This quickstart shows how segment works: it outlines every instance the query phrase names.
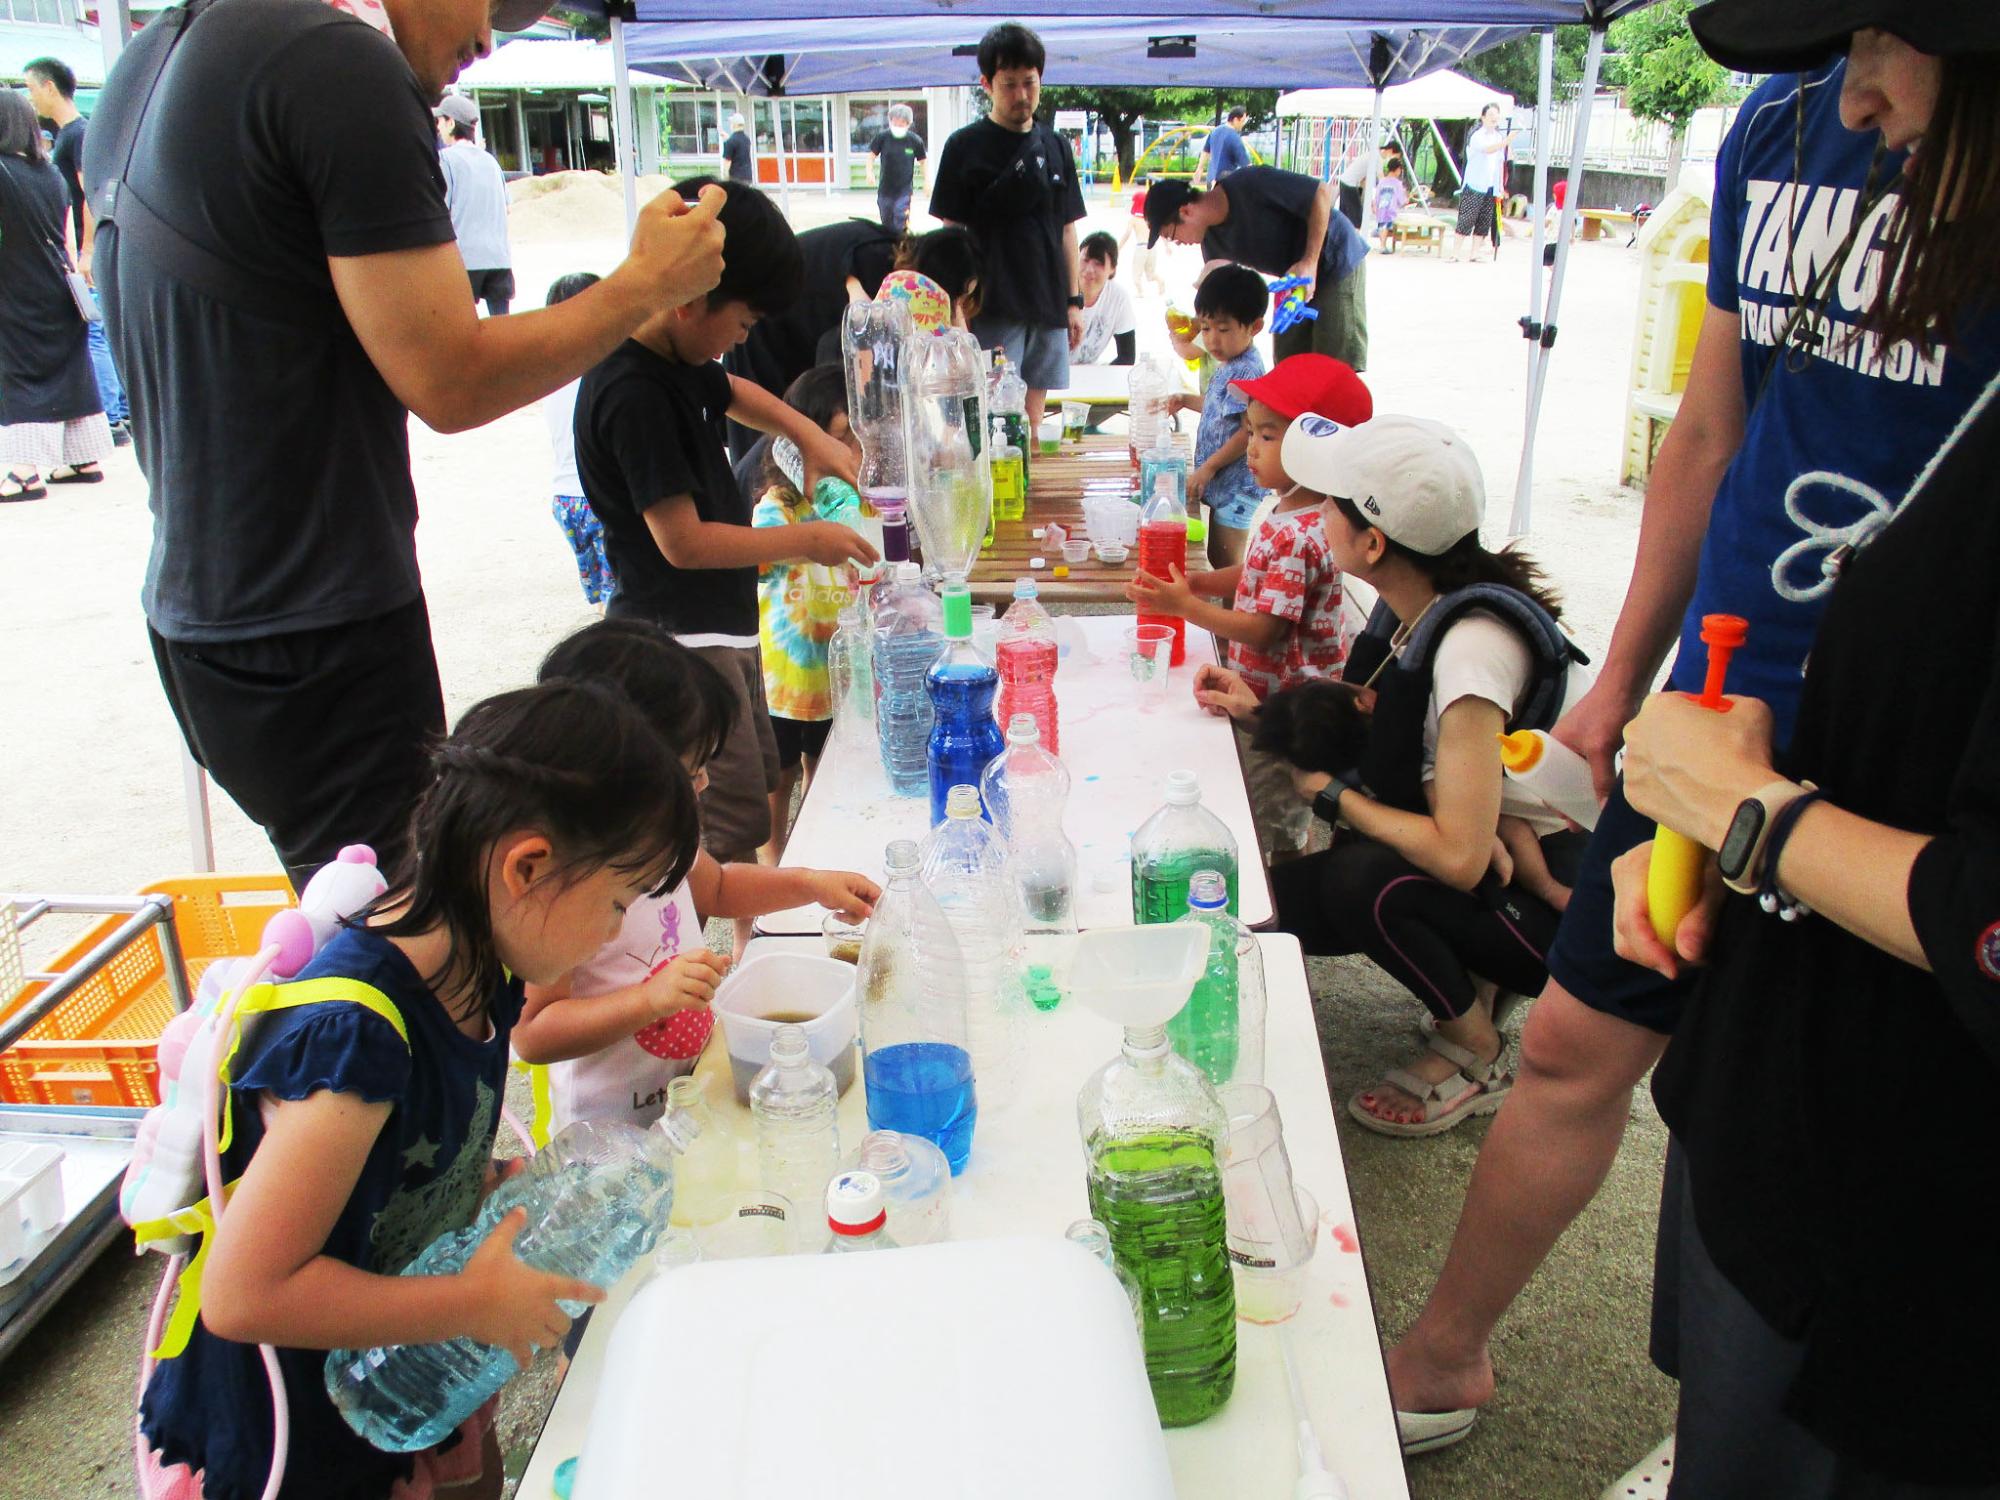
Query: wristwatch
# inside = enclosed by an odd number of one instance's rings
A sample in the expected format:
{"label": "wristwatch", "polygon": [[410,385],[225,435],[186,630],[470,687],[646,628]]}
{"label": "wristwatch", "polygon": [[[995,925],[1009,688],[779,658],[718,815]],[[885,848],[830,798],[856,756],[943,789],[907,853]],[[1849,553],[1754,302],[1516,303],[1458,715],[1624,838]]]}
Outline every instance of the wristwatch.
{"label": "wristwatch", "polygon": [[1727,887],[1742,894],[1757,894],[1766,844],[1778,815],[1786,805],[1813,788],[1810,782],[1801,784],[1781,780],[1770,783],[1738,804],[1717,852],[1718,871]]}
{"label": "wristwatch", "polygon": [[1068,306],[1075,309],[1082,309],[1086,306],[1084,297],[1080,294],[1073,294],[1067,298]]}
{"label": "wristwatch", "polygon": [[1361,791],[1360,781],[1351,775],[1335,773],[1332,782],[1315,795],[1312,805],[1314,815],[1330,825],[1338,825],[1342,820],[1338,805],[1342,793],[1349,790]]}

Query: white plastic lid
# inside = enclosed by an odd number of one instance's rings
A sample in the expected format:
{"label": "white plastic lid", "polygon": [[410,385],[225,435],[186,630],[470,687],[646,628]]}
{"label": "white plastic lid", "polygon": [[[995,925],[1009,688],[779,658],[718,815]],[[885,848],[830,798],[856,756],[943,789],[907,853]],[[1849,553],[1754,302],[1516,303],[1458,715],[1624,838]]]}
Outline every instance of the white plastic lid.
{"label": "white plastic lid", "polygon": [[881,1180],[873,1173],[865,1170],[840,1173],[829,1184],[826,1195],[826,1205],[829,1227],[836,1234],[851,1236],[867,1234],[882,1226],[887,1219]]}
{"label": "white plastic lid", "polygon": [[1201,802],[1201,793],[1197,775],[1193,770],[1181,769],[1173,772],[1167,777],[1166,802],[1175,805],[1192,805]]}

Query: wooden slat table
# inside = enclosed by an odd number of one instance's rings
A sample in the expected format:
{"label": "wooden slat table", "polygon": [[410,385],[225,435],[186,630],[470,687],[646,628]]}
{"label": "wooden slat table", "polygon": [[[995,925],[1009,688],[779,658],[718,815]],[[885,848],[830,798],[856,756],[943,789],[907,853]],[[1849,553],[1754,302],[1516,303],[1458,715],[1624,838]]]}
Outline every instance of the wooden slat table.
{"label": "wooden slat table", "polygon": [[[1054,521],[1079,538],[1086,536],[1083,506],[1086,494],[1129,495],[1137,480],[1130,467],[1128,444],[1123,436],[1095,435],[1065,445],[1056,456],[1033,455],[1030,487],[1022,521],[995,521],[995,543],[981,552],[969,578],[975,602],[1002,604],[1011,596],[1015,581],[1021,576],[1035,576],[1044,602],[1123,602],[1124,588],[1136,572],[1137,546],[1122,564],[1114,568],[1099,561],[1094,554],[1059,580],[1053,570],[1063,562],[1060,553],[1046,546],[1042,528]],[[1041,557],[1043,567],[1030,569],[1031,558]]]}

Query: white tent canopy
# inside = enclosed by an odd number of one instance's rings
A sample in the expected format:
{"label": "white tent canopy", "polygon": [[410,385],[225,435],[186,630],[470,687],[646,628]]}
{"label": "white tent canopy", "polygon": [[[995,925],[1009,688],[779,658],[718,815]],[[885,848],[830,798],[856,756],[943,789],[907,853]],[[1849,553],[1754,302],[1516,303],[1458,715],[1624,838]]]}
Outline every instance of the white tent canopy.
{"label": "white tent canopy", "polygon": [[564,91],[591,90],[609,93],[616,80],[612,47],[608,43],[576,40],[516,40],[502,45],[489,56],[473,63],[460,74],[457,84],[459,91],[536,89]]}
{"label": "white tent canopy", "polygon": [[[1476,119],[1487,104],[1498,104],[1505,115],[1514,112],[1514,98],[1452,71],[1442,70],[1412,81],[1391,85],[1380,92],[1380,114],[1389,119]],[[1276,105],[1278,116],[1324,119],[1368,119],[1376,108],[1376,91],[1365,87],[1301,89],[1281,94]]]}

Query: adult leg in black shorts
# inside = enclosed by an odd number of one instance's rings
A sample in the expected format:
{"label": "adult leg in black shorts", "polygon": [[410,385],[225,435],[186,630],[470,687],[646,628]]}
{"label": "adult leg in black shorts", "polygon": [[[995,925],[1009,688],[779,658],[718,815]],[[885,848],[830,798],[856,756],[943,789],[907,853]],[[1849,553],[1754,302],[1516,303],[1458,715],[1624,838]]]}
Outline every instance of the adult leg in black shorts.
{"label": "adult leg in black shorts", "polygon": [[429,779],[428,741],[444,729],[445,717],[424,601],[420,599],[376,619],[241,641],[198,643],[171,641],[148,632],[163,687],[192,756],[252,819],[263,826],[296,888],[348,843],[369,843],[388,872],[406,849],[408,815]]}
{"label": "adult leg in black shorts", "polygon": [[832,720],[801,721],[774,715],[770,715],[770,723],[777,742],[780,768],[779,785],[771,791],[771,831],[769,841],[759,849],[760,863],[775,864],[781,860],[788,834],[788,822],[793,795],[802,776],[809,785],[831,731]]}

